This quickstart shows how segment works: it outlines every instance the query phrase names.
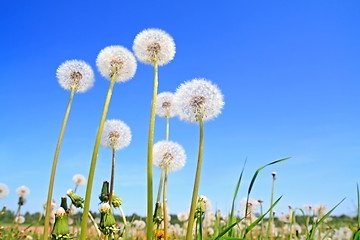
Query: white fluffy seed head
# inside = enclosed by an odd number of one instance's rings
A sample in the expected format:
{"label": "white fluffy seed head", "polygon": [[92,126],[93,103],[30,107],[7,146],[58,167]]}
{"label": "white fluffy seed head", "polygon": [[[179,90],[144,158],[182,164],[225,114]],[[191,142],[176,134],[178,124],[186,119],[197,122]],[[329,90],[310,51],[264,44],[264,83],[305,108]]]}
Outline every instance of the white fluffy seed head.
{"label": "white fluffy seed head", "polygon": [[174,117],[176,114],[177,116],[177,109],[176,105],[174,101],[174,94],[170,92],[164,92],[159,94],[158,93],[156,104],[156,114],[161,117]]}
{"label": "white fluffy seed head", "polygon": [[107,120],[104,125],[104,128],[102,133],[101,142],[102,145],[107,148],[114,148],[117,150],[127,147],[130,143],[132,138],[131,131],[128,125],[123,122],[119,120]]}
{"label": "white fluffy seed head", "polygon": [[86,184],[86,180],[85,176],[84,176],[80,174],[75,174],[72,179],[75,185],[80,186],[82,186]]}
{"label": "white fluffy seed head", "polygon": [[56,75],[58,79],[59,84],[66,90],[70,90],[74,87],[76,92],[85,92],[93,86],[95,80],[93,71],[90,65],[89,65],[83,61],[79,60],[70,60],[63,63],[58,67]]}
{"label": "white fluffy seed head", "polygon": [[21,216],[17,216],[15,219],[15,222],[21,224],[25,222],[25,217],[20,215]]}
{"label": "white fluffy seed head", "polygon": [[174,58],[175,52],[175,44],[173,38],[169,34],[162,30],[153,28],[144,30],[137,35],[134,41],[133,50],[138,60],[146,64],[153,64],[155,59],[157,60],[157,64],[160,66],[164,65],[170,62]]}
{"label": "white fluffy seed head", "polygon": [[18,196],[23,197],[27,196],[28,194],[29,196],[30,191],[28,187],[24,186],[20,186],[22,187],[17,188],[16,192]]}
{"label": "white fluffy seed head", "polygon": [[170,171],[176,171],[182,168],[185,164],[186,156],[185,151],[182,146],[177,143],[170,141],[159,141],[154,145],[153,150],[153,162],[155,166],[163,170],[167,169],[166,168]]}
{"label": "white fluffy seed head", "polygon": [[111,208],[109,204],[107,203],[103,203],[100,209],[98,210],[101,212],[106,212],[110,211]]}
{"label": "white fluffy seed head", "polygon": [[208,81],[204,79],[194,79],[180,85],[176,91],[174,99],[178,107],[178,112],[180,119],[190,122],[195,122],[199,121],[199,117],[202,117],[203,121],[209,120],[216,117],[220,114],[224,104],[223,96],[221,92],[217,86]]}
{"label": "white fluffy seed head", "polygon": [[100,73],[106,78],[110,80],[114,74],[116,74],[115,81],[118,82],[124,82],[132,78],[135,74],[137,66],[136,60],[133,54],[127,49],[121,46],[109,46],[101,50],[96,60],[96,64]]}
{"label": "white fluffy seed head", "polygon": [[5,198],[9,193],[9,189],[7,185],[2,183],[0,183],[0,199]]}

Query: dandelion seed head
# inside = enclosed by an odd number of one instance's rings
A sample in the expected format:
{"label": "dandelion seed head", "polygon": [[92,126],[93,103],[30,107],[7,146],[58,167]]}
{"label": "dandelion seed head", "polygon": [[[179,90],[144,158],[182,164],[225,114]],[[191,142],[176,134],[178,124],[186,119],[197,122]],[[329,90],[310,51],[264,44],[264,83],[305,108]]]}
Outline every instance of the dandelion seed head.
{"label": "dandelion seed head", "polygon": [[177,116],[177,109],[176,105],[174,101],[174,94],[170,92],[163,92],[159,94],[158,93],[156,104],[156,114],[160,117],[174,117],[176,114]]}
{"label": "dandelion seed head", "polygon": [[110,211],[111,208],[109,204],[107,203],[103,203],[100,209],[98,210],[101,212],[106,212]]}
{"label": "dandelion seed head", "polygon": [[93,86],[95,80],[93,71],[90,65],[89,65],[83,61],[79,60],[70,60],[63,63],[58,67],[56,75],[57,75],[58,81],[61,86],[62,87],[67,90],[74,88],[76,92],[85,92]]}
{"label": "dandelion seed head", "polygon": [[183,213],[179,213],[177,216],[177,217],[180,222],[184,222],[188,220],[189,214],[185,212],[181,212]]}
{"label": "dandelion seed head", "polygon": [[155,166],[163,170],[165,170],[167,167],[169,171],[176,171],[180,169],[184,166],[186,158],[185,150],[184,150],[182,146],[177,143],[170,141],[159,141],[154,145],[153,150],[153,161]]}
{"label": "dandelion seed head", "polygon": [[82,186],[86,184],[86,180],[85,176],[84,176],[80,174],[75,174],[72,179],[75,185],[80,186]]}
{"label": "dandelion seed head", "polygon": [[190,122],[195,122],[199,121],[199,118],[202,117],[203,121],[209,120],[216,117],[220,114],[224,104],[223,97],[221,92],[216,85],[212,84],[211,82],[204,79],[194,79],[180,85],[176,91],[174,98],[178,108],[178,114],[180,117],[180,119]]}
{"label": "dandelion seed head", "polygon": [[19,224],[21,224],[25,222],[25,217],[20,215],[21,216],[17,216],[15,219],[15,222]]}
{"label": "dandelion seed head", "polygon": [[9,189],[7,185],[2,183],[0,183],[0,199],[5,198],[9,193]]}
{"label": "dandelion seed head", "polygon": [[118,150],[127,147],[130,143],[132,138],[131,131],[128,125],[123,122],[119,120],[107,120],[104,125],[104,127],[101,139],[101,143],[104,147],[109,148],[115,148],[115,150]]}
{"label": "dandelion seed head", "polygon": [[173,38],[169,34],[162,30],[153,28],[144,30],[137,35],[134,41],[133,50],[135,54],[139,61],[148,64],[153,64],[156,57],[157,63],[160,66],[164,65],[170,62],[174,58],[175,52],[175,44]]}
{"label": "dandelion seed head", "polygon": [[29,196],[30,191],[28,187],[24,186],[20,186],[22,187],[17,188],[16,192],[18,196],[23,197],[27,196],[28,194]]}
{"label": "dandelion seed head", "polygon": [[114,74],[116,75],[115,80],[117,82],[124,82],[132,78],[135,74],[137,66],[136,60],[133,54],[127,49],[121,46],[109,46],[101,50],[96,60],[96,64],[100,73],[106,78],[110,80]]}

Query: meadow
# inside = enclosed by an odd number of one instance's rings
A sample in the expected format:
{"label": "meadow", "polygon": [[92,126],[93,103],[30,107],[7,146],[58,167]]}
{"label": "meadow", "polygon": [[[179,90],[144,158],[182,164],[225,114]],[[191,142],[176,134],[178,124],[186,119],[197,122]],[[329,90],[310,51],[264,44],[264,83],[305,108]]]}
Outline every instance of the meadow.
{"label": "meadow", "polygon": [[[258,178],[264,168],[272,168],[292,158],[285,158],[273,161],[257,169],[252,177],[245,197],[240,197],[238,193],[246,167],[245,163],[238,179],[234,181],[234,195],[229,197],[232,202],[231,211],[227,212],[213,207],[209,198],[199,194],[199,185],[203,160],[204,138],[203,133],[207,121],[219,117],[224,106],[224,96],[216,83],[204,78],[195,78],[180,85],[175,91],[158,93],[158,78],[159,66],[164,66],[173,60],[176,51],[174,39],[165,31],[158,29],[146,29],[137,35],[133,44],[133,52],[121,46],[109,46],[101,50],[96,60],[97,67],[102,76],[110,82],[98,128],[88,177],[78,174],[73,177],[75,188],[67,191],[61,199],[53,199],[55,176],[62,139],[65,132],[74,95],[79,92],[84,93],[94,86],[94,73],[91,66],[82,60],[68,60],[60,65],[56,73],[60,86],[70,92],[68,103],[54,156],[46,202],[42,213],[30,214],[22,214],[21,210],[31,190],[24,185],[15,190],[19,197],[17,211],[13,212],[3,207],[0,217],[1,224],[0,239],[161,239],[212,240],[225,239],[233,240],[240,239],[305,239],[309,240],[336,239],[360,239],[360,219],[343,216],[329,216],[343,200],[334,206],[316,205],[307,205],[300,208],[293,208],[290,204],[287,212],[277,213],[274,209],[282,197],[275,198],[277,172],[272,172],[272,196],[264,196],[264,200],[254,199],[250,196]],[[132,142],[132,133],[130,127],[124,122],[118,119],[107,119],[107,113],[115,83],[126,82],[135,76],[138,62],[150,65],[154,68],[150,123],[149,127],[147,157],[147,216],[126,216],[122,207],[122,199],[114,192],[114,186],[118,183],[114,180],[116,153],[124,150]],[[169,215],[167,197],[168,179],[172,172],[180,171],[186,163],[186,150],[178,143],[173,141],[169,136],[171,129],[171,120],[174,116],[199,127],[199,145],[193,147],[198,149],[198,156],[192,196],[188,212],[182,212],[175,215]],[[97,158],[100,146],[106,148],[112,153],[111,163],[111,178],[103,183],[98,199],[90,199],[92,191]],[[166,118],[166,139],[154,143],[155,117]],[[6,183],[0,183],[0,198],[6,200],[9,190]],[[99,212],[90,212],[90,201],[100,201]],[[153,167],[161,169],[161,179],[153,179]],[[77,196],[77,188],[86,186],[86,196]]]}

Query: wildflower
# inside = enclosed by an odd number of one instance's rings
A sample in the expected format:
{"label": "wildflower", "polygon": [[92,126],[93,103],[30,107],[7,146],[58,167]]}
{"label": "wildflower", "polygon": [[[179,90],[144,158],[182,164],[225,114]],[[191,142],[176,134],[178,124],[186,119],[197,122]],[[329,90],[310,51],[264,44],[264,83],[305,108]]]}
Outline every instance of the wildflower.
{"label": "wildflower", "polygon": [[101,139],[101,144],[105,147],[110,148],[114,148],[117,150],[121,149],[128,146],[130,143],[132,138],[130,128],[123,122],[119,120],[107,120],[104,125],[104,127]]}
{"label": "wildflower", "polygon": [[[247,212],[249,215],[250,213],[253,214],[256,212],[258,205],[259,207],[259,203],[256,199],[250,198],[248,199]],[[242,199],[241,202],[242,215],[245,215],[246,205],[247,199],[246,197]]]}
{"label": "wildflower", "polygon": [[83,208],[84,199],[75,194],[73,190],[71,189],[70,188],[67,192],[67,194],[70,198],[71,200],[73,205],[78,208]]}
{"label": "wildflower", "polygon": [[99,228],[101,232],[103,232],[104,235],[110,235],[116,230],[115,225],[115,219],[112,213],[111,212],[111,208],[109,204],[108,203],[104,203],[99,210],[101,215],[101,218]]}
{"label": "wildflower", "polygon": [[85,176],[84,176],[80,174],[75,174],[73,177],[72,181],[73,179],[73,181],[76,186],[82,186],[86,184],[86,180]]}
{"label": "wildflower", "polygon": [[285,215],[283,212],[279,215],[278,220],[285,223],[289,223],[290,221],[290,216],[289,215]]}
{"label": "wildflower", "polygon": [[30,194],[30,192],[29,188],[25,187],[27,186],[22,186],[18,188],[17,188],[16,192],[18,196],[23,197],[24,197]]}
{"label": "wildflower", "polygon": [[180,85],[176,91],[174,98],[175,101],[178,105],[178,112],[180,119],[191,122],[198,122],[200,117],[205,121],[214,118],[220,114],[224,104],[223,97],[221,92],[216,85],[212,84],[211,82],[204,79],[194,79]]}
{"label": "wildflower", "polygon": [[76,92],[85,92],[93,86],[94,82],[94,74],[92,69],[90,65],[89,65],[83,61],[77,60],[70,60],[63,63],[58,67],[56,75],[59,83],[64,89],[68,90],[72,90],[73,87]]}
{"label": "wildflower", "polygon": [[96,60],[96,64],[101,74],[106,78],[110,80],[114,74],[115,76],[115,82],[124,82],[132,78],[135,74],[137,66],[136,60],[133,54],[127,49],[121,46],[109,46],[101,50]]}
{"label": "wildflower", "polygon": [[9,189],[7,185],[2,183],[0,183],[0,199],[5,198],[9,193]]}
{"label": "wildflower", "polygon": [[155,144],[153,150],[154,165],[163,170],[167,168],[168,168],[169,171],[176,171],[180,169],[184,166],[186,157],[185,152],[181,145],[171,141],[160,141]]}
{"label": "wildflower", "polygon": [[173,38],[169,34],[162,30],[158,29],[146,29],[139,33],[136,37],[134,41],[133,50],[135,54],[139,61],[148,64],[153,64],[155,58],[159,66],[165,65],[173,59],[175,54],[175,44]]}
{"label": "wildflower", "polygon": [[143,220],[135,220],[133,223],[133,224],[135,228],[135,229],[140,230],[144,228],[145,228],[146,224]]}
{"label": "wildflower", "polygon": [[52,236],[52,239],[66,239],[70,238],[69,233],[69,228],[67,220],[67,218],[65,210],[61,207],[56,211],[55,218],[55,222],[51,236]]}
{"label": "wildflower", "polygon": [[[156,233],[156,240],[160,240],[164,239],[165,234],[163,230],[157,230]],[[171,238],[172,237],[170,233],[167,233],[168,238]]]}
{"label": "wildflower", "polygon": [[21,216],[17,216],[15,219],[15,222],[19,224],[21,224],[25,222],[25,217],[20,215]]}
{"label": "wildflower", "polygon": [[159,94],[158,94],[157,98],[156,107],[156,114],[160,117],[174,117],[176,114],[177,116],[177,108],[174,101],[174,94],[170,92],[163,92]]}
{"label": "wildflower", "polygon": [[189,214],[185,212],[181,213],[180,212],[177,216],[177,217],[180,222],[184,222],[188,220]]}
{"label": "wildflower", "polygon": [[210,210],[211,210],[211,201],[206,197],[202,195],[202,196],[199,197],[196,205],[196,209],[195,216],[198,217],[202,216],[202,214]]}

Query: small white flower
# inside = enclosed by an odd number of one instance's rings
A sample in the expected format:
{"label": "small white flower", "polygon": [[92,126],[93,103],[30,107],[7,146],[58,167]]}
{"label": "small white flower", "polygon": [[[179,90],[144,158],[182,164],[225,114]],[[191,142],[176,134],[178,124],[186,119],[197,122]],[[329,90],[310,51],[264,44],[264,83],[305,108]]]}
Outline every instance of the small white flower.
{"label": "small white flower", "polygon": [[174,57],[175,53],[175,44],[173,38],[169,34],[162,30],[158,29],[146,29],[139,33],[136,37],[134,41],[133,50],[135,54],[139,61],[148,64],[153,64],[155,59],[157,60],[157,64],[160,66],[164,65],[171,61]]}
{"label": "small white flower", "polygon": [[189,216],[189,214],[185,212],[181,213],[180,212],[177,216],[178,220],[181,222],[187,221]]}
{"label": "small white flower", "polygon": [[156,114],[160,117],[174,117],[176,114],[177,116],[177,109],[175,103],[173,99],[174,98],[174,94],[170,92],[165,92],[158,94],[156,104]]}
{"label": "small white flower", "polygon": [[82,186],[86,184],[86,180],[85,176],[84,176],[80,174],[76,174],[72,177],[74,178],[72,179],[75,185],[80,186]]}
{"label": "small white flower", "polygon": [[199,121],[199,117],[202,117],[203,121],[209,120],[216,117],[220,114],[224,104],[223,97],[221,92],[216,85],[212,84],[211,82],[204,79],[194,79],[180,85],[176,91],[174,99],[178,107],[178,112],[180,119],[191,122],[195,122]]}
{"label": "small white flower", "polygon": [[206,197],[207,196],[202,195],[200,196],[199,197],[198,201],[201,200],[205,202],[205,207],[204,211],[207,212],[211,210],[212,208],[212,204],[211,200]]}
{"label": "small white flower", "polygon": [[56,74],[58,79],[59,84],[66,90],[70,90],[74,87],[76,92],[85,92],[93,86],[95,80],[93,71],[90,65],[89,65],[83,61],[77,60],[69,60],[60,65],[58,69]]}
{"label": "small white flower", "polygon": [[21,224],[25,222],[25,220],[24,216],[20,216],[22,215],[18,216],[15,218],[15,222],[19,224]]}
{"label": "small white flower", "polygon": [[135,228],[135,229],[140,230],[144,228],[145,228],[146,224],[143,220],[135,220],[133,223],[133,224]]}
{"label": "small white flower", "polygon": [[137,66],[136,60],[133,54],[127,49],[121,46],[110,46],[101,50],[96,60],[96,64],[101,74],[106,78],[110,80],[114,74],[116,74],[115,81],[118,82],[124,82],[132,78],[135,74]]}
{"label": "small white flower", "polygon": [[104,125],[104,127],[101,138],[101,144],[105,147],[110,148],[114,148],[117,150],[127,147],[130,143],[132,138],[131,131],[128,125],[127,125],[123,122],[119,120],[107,120]]}
{"label": "small white flower", "polygon": [[186,155],[184,150],[182,146],[177,143],[170,141],[159,141],[154,145],[153,150],[153,162],[155,166],[163,170],[167,168],[168,168],[169,171],[176,171],[180,169],[184,166],[186,158]]}
{"label": "small white flower", "polygon": [[9,193],[9,189],[7,185],[2,183],[0,183],[0,199],[5,198]]}
{"label": "small white flower", "polygon": [[17,188],[16,192],[18,196],[23,197],[27,196],[27,194],[28,196],[30,192],[29,188],[26,187],[26,186],[22,186],[18,188]]}

